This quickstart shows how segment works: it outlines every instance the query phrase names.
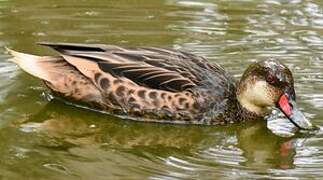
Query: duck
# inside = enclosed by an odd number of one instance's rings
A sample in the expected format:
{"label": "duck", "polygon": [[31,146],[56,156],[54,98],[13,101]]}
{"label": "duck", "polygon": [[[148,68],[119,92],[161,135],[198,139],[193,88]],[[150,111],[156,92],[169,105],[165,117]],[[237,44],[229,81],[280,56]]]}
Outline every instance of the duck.
{"label": "duck", "polygon": [[245,71],[239,81],[235,80],[223,67],[216,63],[211,63],[205,58],[186,51],[168,48],[146,47],[125,48],[116,45],[45,42],[37,43],[55,50],[58,54],[54,56],[41,56],[23,53],[9,49],[7,50],[13,57],[9,60],[15,63],[23,70],[33,76],[42,80],[51,91],[54,97],[80,106],[121,116],[126,116],[134,120],[149,122],[184,124],[218,125],[259,120],[270,114],[270,109],[275,108],[279,109],[292,124],[301,129],[310,129],[314,126],[297,107],[293,76],[287,66],[275,59],[268,59],[253,63]]}

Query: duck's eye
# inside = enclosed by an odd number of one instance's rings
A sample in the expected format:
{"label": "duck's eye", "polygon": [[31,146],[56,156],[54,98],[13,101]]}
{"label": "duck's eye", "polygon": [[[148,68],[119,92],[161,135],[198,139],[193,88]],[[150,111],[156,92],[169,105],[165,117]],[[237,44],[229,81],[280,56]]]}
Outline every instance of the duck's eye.
{"label": "duck's eye", "polygon": [[266,78],[266,81],[270,84],[274,84],[278,81],[277,80],[273,75],[269,74]]}

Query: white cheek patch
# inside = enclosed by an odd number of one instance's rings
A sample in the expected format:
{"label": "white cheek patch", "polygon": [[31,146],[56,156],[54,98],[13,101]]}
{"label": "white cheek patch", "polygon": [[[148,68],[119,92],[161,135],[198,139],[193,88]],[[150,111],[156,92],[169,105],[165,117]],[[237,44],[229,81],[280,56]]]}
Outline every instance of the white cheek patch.
{"label": "white cheek patch", "polygon": [[266,81],[257,81],[256,83],[251,85],[247,85],[246,89],[238,96],[239,100],[242,106],[247,109],[258,114],[262,114],[265,111],[266,107],[273,106],[275,103],[271,95],[271,92]]}
{"label": "white cheek patch", "polygon": [[249,102],[250,102],[257,106],[262,106],[262,107],[274,105],[275,101],[274,103],[272,96],[271,98],[271,92],[268,86],[267,82],[263,81],[257,81],[254,85],[248,86],[246,90],[246,98],[248,98]]}

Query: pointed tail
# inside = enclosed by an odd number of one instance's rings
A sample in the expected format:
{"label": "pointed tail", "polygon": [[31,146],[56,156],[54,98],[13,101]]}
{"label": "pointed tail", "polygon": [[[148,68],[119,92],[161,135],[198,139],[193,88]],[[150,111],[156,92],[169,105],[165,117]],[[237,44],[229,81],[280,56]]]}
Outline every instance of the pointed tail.
{"label": "pointed tail", "polygon": [[53,67],[58,60],[62,61],[63,57],[38,56],[19,52],[6,48],[9,53],[13,56],[9,61],[13,62],[26,72],[34,76],[43,80],[49,81],[53,80],[53,75],[55,74]]}

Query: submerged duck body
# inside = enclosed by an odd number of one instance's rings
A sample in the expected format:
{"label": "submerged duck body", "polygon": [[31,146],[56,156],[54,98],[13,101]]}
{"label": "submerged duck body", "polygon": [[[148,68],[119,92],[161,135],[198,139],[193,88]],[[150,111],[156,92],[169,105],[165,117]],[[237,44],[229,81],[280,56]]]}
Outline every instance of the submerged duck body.
{"label": "submerged duck body", "polygon": [[63,43],[39,43],[43,45],[48,46],[59,52],[59,56],[36,56],[8,50],[15,57],[11,60],[16,63],[25,71],[43,80],[56,96],[62,97],[67,100],[93,108],[122,115],[128,115],[132,117],[138,117],[138,120],[160,122],[190,124],[206,124],[210,125],[223,124],[258,119],[263,117],[266,108],[278,104],[280,109],[289,117],[293,115],[293,106],[282,101],[282,97],[286,93],[287,102],[295,99],[292,75],[287,67],[274,60],[263,61],[250,66],[238,83],[218,64],[211,64],[204,58],[190,53],[177,50],[148,47],[144,48],[123,48],[118,46],[97,44],[91,45]]}

